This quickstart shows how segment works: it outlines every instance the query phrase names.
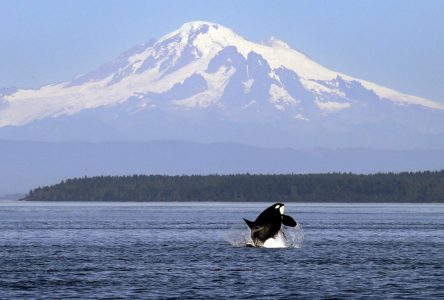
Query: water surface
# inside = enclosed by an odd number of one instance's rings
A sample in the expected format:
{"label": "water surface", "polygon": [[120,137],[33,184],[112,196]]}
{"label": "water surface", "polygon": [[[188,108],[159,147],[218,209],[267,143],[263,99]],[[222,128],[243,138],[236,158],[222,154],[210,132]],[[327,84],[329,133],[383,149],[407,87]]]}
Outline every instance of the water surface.
{"label": "water surface", "polygon": [[227,239],[227,234],[246,229],[241,217],[252,219],[271,203],[34,203],[3,201],[0,205],[0,298],[82,298],[185,298],[200,299],[215,298],[290,299],[349,298],[438,299],[444,297],[444,204],[328,204],[288,203],[286,212],[301,223],[304,231],[304,242],[302,248],[268,249],[233,247]]}

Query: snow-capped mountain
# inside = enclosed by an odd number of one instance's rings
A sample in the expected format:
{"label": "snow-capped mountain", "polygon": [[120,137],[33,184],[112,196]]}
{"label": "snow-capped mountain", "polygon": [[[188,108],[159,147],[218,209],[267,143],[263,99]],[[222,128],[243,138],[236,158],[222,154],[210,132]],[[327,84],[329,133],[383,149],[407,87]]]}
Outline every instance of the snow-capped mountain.
{"label": "snow-capped mountain", "polygon": [[400,92],[327,69],[278,39],[272,38],[266,43],[259,44],[249,41],[222,25],[206,22],[190,22],[173,32],[127,51],[113,61],[93,71],[76,77],[70,81],[44,86],[36,90],[0,90],[0,138],[65,139],[85,139],[89,140],[178,138],[205,141],[235,141],[271,146],[377,146],[381,147],[414,146],[442,146],[444,133],[444,104]]}

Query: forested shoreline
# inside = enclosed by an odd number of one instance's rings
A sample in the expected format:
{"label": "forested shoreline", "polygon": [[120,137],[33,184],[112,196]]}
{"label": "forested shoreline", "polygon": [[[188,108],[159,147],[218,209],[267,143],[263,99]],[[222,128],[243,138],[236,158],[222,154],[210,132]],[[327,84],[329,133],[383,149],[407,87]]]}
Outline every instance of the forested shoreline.
{"label": "forested shoreline", "polygon": [[235,175],[202,175],[180,176],[144,175],[120,176],[104,176],[75,178],[66,180],[51,186],[39,187],[30,191],[22,200],[31,201],[158,201],[166,202],[175,201],[228,201],[243,202],[266,201],[297,202],[414,202],[418,203],[439,202],[444,202],[444,170],[438,171],[391,173],[383,173],[367,175],[361,175],[345,173],[310,174],[264,175],[241,174]]}

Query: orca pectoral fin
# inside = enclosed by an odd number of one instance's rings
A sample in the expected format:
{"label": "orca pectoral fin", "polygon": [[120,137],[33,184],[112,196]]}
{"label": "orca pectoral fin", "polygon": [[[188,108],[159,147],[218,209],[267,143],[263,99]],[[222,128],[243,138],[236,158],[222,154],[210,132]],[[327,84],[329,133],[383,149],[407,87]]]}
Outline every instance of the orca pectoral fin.
{"label": "orca pectoral fin", "polygon": [[282,222],[285,226],[294,227],[297,225],[297,222],[291,217],[287,215],[282,215]]}
{"label": "orca pectoral fin", "polygon": [[247,220],[248,219],[243,218],[243,219],[251,230],[253,227],[255,227],[255,222]]}

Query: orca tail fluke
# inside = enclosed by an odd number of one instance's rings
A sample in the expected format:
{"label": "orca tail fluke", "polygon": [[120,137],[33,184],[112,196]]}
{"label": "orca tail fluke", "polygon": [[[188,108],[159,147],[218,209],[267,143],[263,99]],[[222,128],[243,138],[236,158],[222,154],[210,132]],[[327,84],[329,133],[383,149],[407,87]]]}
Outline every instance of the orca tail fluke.
{"label": "orca tail fluke", "polygon": [[249,227],[251,229],[255,226],[255,222],[247,220],[248,219],[243,218],[243,219]]}

